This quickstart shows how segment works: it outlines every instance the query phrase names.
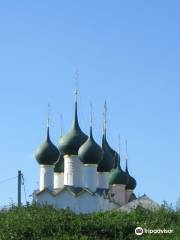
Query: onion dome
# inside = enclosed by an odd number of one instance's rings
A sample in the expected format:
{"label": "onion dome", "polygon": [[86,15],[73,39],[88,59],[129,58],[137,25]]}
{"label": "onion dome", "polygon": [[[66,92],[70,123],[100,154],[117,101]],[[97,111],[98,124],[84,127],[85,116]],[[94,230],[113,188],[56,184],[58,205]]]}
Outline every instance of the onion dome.
{"label": "onion dome", "polygon": [[130,175],[128,171],[128,169],[126,169],[126,172],[128,180],[127,182],[126,189],[129,190],[134,190],[136,187],[136,180],[131,176]]}
{"label": "onion dome", "polygon": [[[78,121],[77,110],[77,98],[76,96],[75,105],[75,110],[73,124],[71,130],[65,135],[61,138],[59,144],[59,148],[64,157],[64,155],[78,155],[78,151],[80,147],[87,139],[88,138],[86,134],[81,131]],[[77,96],[77,91],[75,93]]]}
{"label": "onion dome", "polygon": [[103,150],[102,149],[95,141],[92,134],[92,125],[90,128],[90,133],[89,137],[85,143],[81,146],[78,152],[78,156],[82,163],[85,164],[97,164],[102,161],[103,154]]}
{"label": "onion dome", "polygon": [[107,141],[106,136],[106,126],[107,121],[106,117],[107,111],[107,107],[106,100],[104,106],[104,111],[103,115],[104,119],[103,130],[102,145],[103,153],[104,151],[103,159],[98,166],[97,171],[100,172],[110,172],[114,166],[115,162],[115,157],[117,153],[112,149]]}
{"label": "onion dome", "polygon": [[134,190],[136,186],[136,180],[129,174],[128,167],[128,163],[127,165],[128,160],[127,147],[127,141],[126,143],[126,174],[128,179],[127,182],[126,189],[129,190]]}
{"label": "onion dome", "polygon": [[112,149],[109,145],[106,139],[106,135],[104,132],[102,140],[102,148],[104,155],[103,153],[103,158],[101,162],[99,164],[97,170],[99,172],[110,172],[114,166],[115,160],[115,150],[114,153]]}
{"label": "onion dome", "polygon": [[64,171],[64,159],[62,154],[60,153],[58,161],[55,165],[54,172],[57,173],[63,173]]}
{"label": "onion dome", "polygon": [[39,164],[42,165],[54,165],[57,161],[59,157],[59,151],[57,147],[51,142],[49,134],[49,127],[48,125],[47,132],[47,136],[45,142],[41,145],[38,148],[35,153],[35,157]]}
{"label": "onion dome", "polygon": [[125,185],[127,184],[127,180],[128,180],[126,172],[122,170],[122,169],[120,165],[120,156],[118,153],[116,156],[116,168],[114,168],[110,176],[109,177],[109,183],[110,185],[117,184],[121,184]]}

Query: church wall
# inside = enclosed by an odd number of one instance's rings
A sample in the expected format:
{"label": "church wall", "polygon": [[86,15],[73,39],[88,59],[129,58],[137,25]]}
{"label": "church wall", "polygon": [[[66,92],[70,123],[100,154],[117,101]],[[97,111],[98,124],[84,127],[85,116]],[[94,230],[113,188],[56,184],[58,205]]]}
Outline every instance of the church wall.
{"label": "church wall", "polygon": [[133,192],[133,190],[126,190],[126,203],[128,203],[131,196]]}
{"label": "church wall", "polygon": [[55,171],[54,176],[54,186],[55,190],[57,188],[62,188],[64,185],[64,173],[56,173]]}
{"label": "church wall", "polygon": [[55,200],[54,196],[53,196],[48,192],[44,191],[46,192],[43,192],[36,196],[36,199],[37,203],[42,204],[46,204],[50,205],[55,206]]}
{"label": "church wall", "polygon": [[47,189],[51,190],[53,189],[54,181],[54,166],[52,165],[40,165],[40,185],[39,189],[40,191],[44,189],[45,188],[49,188]]}
{"label": "church wall", "polygon": [[83,175],[83,186],[90,189],[94,192],[96,191],[97,185],[97,165],[95,164],[84,164]]}
{"label": "church wall", "polygon": [[65,190],[64,190],[55,197],[55,207],[58,208],[64,209],[68,208],[75,212],[76,212],[76,198],[72,195],[73,194],[69,192]]}
{"label": "church wall", "polygon": [[115,184],[111,186],[110,187],[110,194],[112,194],[115,196],[111,196],[111,200],[112,199],[116,202],[121,205],[124,205],[126,202],[126,194],[125,185],[121,184]]}
{"label": "church wall", "polygon": [[92,195],[87,192],[85,192],[77,196],[73,195],[72,193],[65,190],[56,195],[57,196],[53,196],[48,192],[43,192],[36,196],[34,200],[41,204],[46,204],[54,206],[56,208],[65,209],[69,208],[72,211],[78,214],[81,213],[91,213],[99,211],[108,211],[120,207],[102,196],[98,195],[99,194]]}
{"label": "church wall", "polygon": [[95,196],[91,196],[90,194],[85,192],[78,196],[75,196],[71,193],[67,191],[64,191],[62,192],[56,196],[55,203],[55,207],[64,209],[68,208],[76,213],[90,213],[98,210],[98,206],[97,199]]}
{"label": "church wall", "polygon": [[98,179],[97,188],[99,188],[108,189],[109,187],[108,179],[109,173],[107,172],[97,172]]}
{"label": "church wall", "polygon": [[79,159],[78,156],[72,155],[71,156],[65,155],[64,158],[64,185],[73,186],[77,187],[82,186],[82,164]]}

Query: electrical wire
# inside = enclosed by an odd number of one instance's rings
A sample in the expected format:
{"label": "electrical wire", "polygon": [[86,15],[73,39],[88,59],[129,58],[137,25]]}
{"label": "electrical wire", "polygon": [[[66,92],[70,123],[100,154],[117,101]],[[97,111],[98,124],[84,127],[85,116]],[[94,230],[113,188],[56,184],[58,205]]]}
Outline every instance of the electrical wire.
{"label": "electrical wire", "polygon": [[8,178],[1,181],[0,180],[0,184],[6,182],[8,182],[9,181],[17,178],[17,175],[16,177]]}

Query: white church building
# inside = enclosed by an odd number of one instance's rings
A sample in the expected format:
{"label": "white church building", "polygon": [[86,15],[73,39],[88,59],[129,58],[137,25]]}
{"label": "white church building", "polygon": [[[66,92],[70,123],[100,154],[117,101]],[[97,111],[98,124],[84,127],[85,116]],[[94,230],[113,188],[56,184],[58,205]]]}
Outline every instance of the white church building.
{"label": "white church building", "polygon": [[91,120],[89,136],[86,135],[81,129],[78,122],[77,103],[77,92],[76,92],[74,116],[72,127],[68,133],[61,137],[57,148],[50,140],[49,127],[49,123],[47,129],[47,135],[44,143],[38,147],[35,153],[35,156],[40,168],[40,174],[39,189],[34,191],[33,196],[34,201],[40,204],[48,204],[52,205],[56,208],[69,209],[77,213],[90,213],[100,211],[105,211],[118,208],[137,198],[133,192],[136,186],[136,180],[129,174],[126,157],[126,170],[122,170],[120,163],[120,154],[113,150],[108,143],[106,133],[106,108],[105,106],[104,122],[102,140],[102,146],[98,145],[94,139],[92,131],[92,116]]}

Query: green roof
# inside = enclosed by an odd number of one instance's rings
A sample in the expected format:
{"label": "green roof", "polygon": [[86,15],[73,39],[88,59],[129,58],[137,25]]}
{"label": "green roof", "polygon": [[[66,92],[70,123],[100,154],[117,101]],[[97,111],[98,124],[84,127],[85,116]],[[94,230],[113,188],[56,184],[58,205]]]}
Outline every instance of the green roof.
{"label": "green roof", "polygon": [[75,111],[73,124],[71,130],[65,135],[60,139],[59,146],[60,152],[64,155],[78,155],[78,151],[80,147],[87,139],[88,138],[86,134],[84,134],[80,128],[78,121],[77,110],[77,102],[75,102]]}
{"label": "green roof", "polygon": [[106,139],[106,135],[105,133],[103,134],[102,143],[103,154],[103,158],[102,160],[99,164],[97,170],[99,172],[110,172],[114,166],[115,160],[115,152],[109,145]]}
{"label": "green roof", "polygon": [[126,173],[128,181],[127,182],[126,189],[129,190],[134,190],[136,186],[136,180],[129,174],[127,161],[129,160],[126,158]]}
{"label": "green roof", "polygon": [[126,172],[122,170],[120,163],[120,156],[118,153],[116,156],[116,168],[114,168],[109,177],[109,183],[110,185],[117,184],[122,184],[126,185],[128,180]]}
{"label": "green roof", "polygon": [[59,151],[57,147],[51,142],[49,134],[49,126],[47,129],[47,135],[46,139],[44,143],[38,147],[35,153],[36,160],[37,160],[40,165],[54,165],[57,161],[59,157]]}
{"label": "green roof", "polygon": [[130,175],[128,169],[126,169],[126,172],[128,180],[127,182],[126,189],[129,190],[134,190],[136,187],[136,180],[131,176]]}
{"label": "green roof", "polygon": [[60,153],[58,161],[55,165],[54,172],[59,173],[63,173],[64,171],[64,159],[62,154]]}
{"label": "green roof", "polygon": [[81,146],[78,152],[78,155],[83,164],[97,164],[102,160],[103,154],[102,148],[96,143],[93,137],[92,132],[92,126],[90,129],[90,135],[86,142]]}

